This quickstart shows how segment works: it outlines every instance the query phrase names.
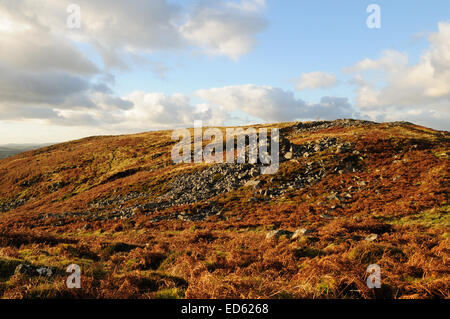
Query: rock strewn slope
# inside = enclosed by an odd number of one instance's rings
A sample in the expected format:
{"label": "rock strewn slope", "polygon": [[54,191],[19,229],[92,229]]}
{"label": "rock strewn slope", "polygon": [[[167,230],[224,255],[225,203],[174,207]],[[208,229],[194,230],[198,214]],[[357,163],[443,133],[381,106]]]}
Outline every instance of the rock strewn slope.
{"label": "rock strewn slope", "polygon": [[[449,220],[448,215],[449,165],[449,134],[402,122],[381,124],[365,121],[340,120],[303,123],[282,123],[265,127],[279,127],[281,134],[281,161],[279,171],[272,175],[261,175],[257,164],[173,164],[169,156],[174,142],[170,140],[171,131],[164,131],[123,136],[94,137],[26,152],[0,161],[0,295],[7,298],[22,297],[82,296],[87,297],[191,297],[199,298],[234,297],[303,297],[410,298],[449,297]],[[65,290],[62,269],[70,263],[80,263],[86,277],[84,290]],[[383,276],[383,288],[374,292],[365,286],[366,268],[371,263],[380,264]],[[55,269],[51,278],[35,278],[13,268],[19,265]],[[48,279],[53,283],[49,290]]]}

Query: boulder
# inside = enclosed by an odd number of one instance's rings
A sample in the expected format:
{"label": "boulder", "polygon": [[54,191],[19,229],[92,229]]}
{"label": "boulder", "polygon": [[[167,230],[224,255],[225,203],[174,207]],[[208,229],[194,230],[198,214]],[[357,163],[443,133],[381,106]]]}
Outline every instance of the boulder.
{"label": "boulder", "polygon": [[308,235],[316,231],[314,229],[300,228],[293,233],[292,238],[293,239],[297,239],[303,236]]}
{"label": "boulder", "polygon": [[266,235],[266,239],[271,239],[278,238],[282,236],[287,236],[285,237],[291,238],[293,234],[294,233],[286,230],[275,230],[268,232]]}
{"label": "boulder", "polygon": [[372,234],[374,233],[371,234],[365,238],[365,240],[371,242],[376,240],[378,236],[377,234]]}

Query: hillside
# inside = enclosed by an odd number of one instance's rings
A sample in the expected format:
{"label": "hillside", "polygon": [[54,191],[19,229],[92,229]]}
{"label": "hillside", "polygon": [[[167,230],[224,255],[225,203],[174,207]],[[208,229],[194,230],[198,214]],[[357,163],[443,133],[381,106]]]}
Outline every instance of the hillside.
{"label": "hillside", "polygon": [[[0,296],[7,298],[95,297],[106,298],[415,298],[450,298],[450,225],[448,196],[449,190],[449,133],[402,122],[380,123],[350,120],[339,120],[330,122],[281,123],[264,126],[279,127],[282,139],[279,171],[272,175],[261,175],[253,164],[174,164],[171,159],[171,130],[131,135],[92,137],[33,150],[0,160]],[[72,262],[82,267],[82,289],[66,289],[64,269]],[[374,290],[366,287],[367,266],[375,263],[381,267],[382,288]],[[53,270],[51,276],[35,276],[23,270],[27,265],[44,266]]]}

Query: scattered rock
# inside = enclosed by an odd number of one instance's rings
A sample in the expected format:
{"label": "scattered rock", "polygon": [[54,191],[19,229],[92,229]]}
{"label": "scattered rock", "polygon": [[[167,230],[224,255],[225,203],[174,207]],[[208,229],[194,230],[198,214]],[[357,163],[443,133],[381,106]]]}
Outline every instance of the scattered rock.
{"label": "scattered rock", "polygon": [[332,121],[323,121],[305,122],[301,122],[296,125],[296,130],[299,132],[306,132],[313,131],[335,127],[356,127],[372,125],[376,125],[379,123],[368,121],[349,119],[339,119]]}
{"label": "scattered rock", "polygon": [[40,266],[36,266],[24,264],[21,264],[16,267],[14,274],[20,274],[31,277],[36,276],[43,276],[50,277],[56,274],[56,269],[52,267]]}
{"label": "scattered rock", "polygon": [[91,202],[90,206],[94,208],[101,208],[114,205],[120,205],[125,203],[131,200],[138,198],[148,197],[149,195],[148,193],[144,192],[131,192],[125,195],[118,195],[114,197],[107,199],[98,199]]}
{"label": "scattered rock", "polygon": [[158,198],[159,202],[151,203],[154,207],[145,207],[146,210],[153,209],[155,206],[161,208],[167,208],[167,207],[194,203],[211,198],[225,192],[235,190],[243,186],[256,176],[260,174],[260,166],[255,164],[236,164],[222,163],[220,164],[212,165],[201,171],[181,175],[176,177],[172,184],[172,189],[162,196]]}
{"label": "scattered rock", "polygon": [[336,192],[331,192],[330,195],[327,195],[326,198],[331,201],[331,200],[335,200],[339,201],[340,199],[338,197]]}
{"label": "scattered rock", "polygon": [[20,206],[24,205],[27,201],[26,199],[17,199],[9,201],[1,203],[0,204],[0,212],[6,212],[10,210],[12,210]]}
{"label": "scattered rock", "polygon": [[358,186],[363,187],[367,185],[368,184],[364,181],[358,181],[357,184]]}
{"label": "scattered rock", "polygon": [[[55,218],[61,221],[51,222],[57,227],[67,225],[70,221],[70,217],[80,217],[84,222],[129,219],[141,214],[152,214],[174,206],[189,205],[209,200],[221,194],[236,190],[243,186],[252,188],[257,191],[251,196],[249,202],[267,201],[285,194],[290,191],[308,187],[322,180],[327,174],[335,172],[343,173],[348,172],[354,172],[362,167],[361,160],[365,157],[354,150],[354,146],[351,142],[341,141],[335,137],[327,137],[299,145],[291,143],[287,137],[280,134],[280,159],[301,162],[302,168],[295,174],[291,175],[281,183],[265,183],[255,179],[260,173],[261,163],[251,164],[228,163],[214,164],[200,170],[176,176],[170,182],[171,187],[169,191],[149,202],[136,205],[125,205],[130,201],[139,198],[150,197],[151,194],[143,192],[132,192],[111,197],[98,199],[90,203],[92,208],[99,208],[95,210],[74,213],[70,212],[55,214],[48,213],[44,218]],[[195,208],[187,214],[174,213],[164,216],[152,216],[152,221],[179,219],[186,221],[199,221],[216,214],[221,208],[212,206]],[[366,121],[348,120],[337,120],[306,123],[298,123],[293,129],[300,132],[342,126],[342,127],[367,125],[376,123]],[[340,161],[335,168],[328,168],[322,160],[313,160],[316,153],[328,150],[332,153],[345,153],[344,157],[339,155]],[[65,186],[64,182],[58,182],[50,186],[51,192]],[[333,199],[340,201],[351,198],[352,194],[344,194],[343,197],[337,197],[335,193]],[[308,158],[308,164],[302,158]],[[263,196],[253,196],[258,194]],[[2,207],[0,202],[0,212]]]}

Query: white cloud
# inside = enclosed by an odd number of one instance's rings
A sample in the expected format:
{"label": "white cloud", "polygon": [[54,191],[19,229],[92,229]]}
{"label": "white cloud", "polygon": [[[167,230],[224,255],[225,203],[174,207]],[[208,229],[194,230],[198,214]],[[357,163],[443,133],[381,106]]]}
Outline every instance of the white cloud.
{"label": "white cloud", "polygon": [[[2,120],[19,121],[27,121],[35,119],[46,119],[50,122],[64,122],[64,125],[73,125],[82,121],[72,117],[73,123],[68,120],[64,114],[84,112],[90,119],[90,113],[106,108],[123,107],[130,107],[131,103],[115,97],[104,78],[109,75],[104,73],[78,50],[74,43],[61,34],[52,31],[44,17],[40,15],[39,4],[19,0],[12,2],[0,2],[0,116]],[[48,1],[40,5],[45,8],[56,1]],[[65,9],[60,16],[64,17]]]}
{"label": "white cloud", "polygon": [[192,127],[195,120],[202,120],[204,125],[214,126],[223,125],[230,125],[232,121],[236,123],[248,123],[324,119],[348,118],[358,116],[346,98],[330,97],[324,97],[317,103],[308,103],[295,97],[293,93],[279,88],[249,84],[245,85],[200,90],[194,93],[198,101],[194,103],[189,95],[183,94],[170,94],[136,91],[121,98],[115,98],[101,92],[95,92],[90,97],[95,107],[91,108],[67,108],[61,107],[50,109],[41,107],[15,109],[14,116],[22,118],[27,116],[31,118],[45,120],[51,125],[94,127],[113,132],[134,132],[158,129],[173,129],[179,127]]}
{"label": "white cloud", "polygon": [[317,89],[319,88],[324,89],[334,87],[337,83],[337,79],[335,75],[330,73],[320,72],[312,72],[310,73],[306,73],[302,74],[298,80],[296,80],[296,87],[299,91],[307,89]]}
{"label": "white cloud", "polygon": [[150,123],[163,126],[175,123],[185,123],[201,113],[210,121],[213,115],[220,120],[223,115],[205,105],[207,110],[200,112],[188,100],[177,95],[162,96],[157,93],[128,95],[138,104],[133,108],[133,101],[115,96],[111,88],[110,74],[88,59],[79,48],[81,44],[90,44],[101,56],[106,67],[126,68],[130,60],[163,78],[169,67],[151,58],[150,52],[196,48],[204,53],[225,55],[234,59],[250,51],[255,42],[256,35],[264,29],[265,21],[261,15],[265,4],[263,0],[227,1],[201,4],[187,9],[164,0],[132,0],[128,1],[114,0],[80,0],[76,2],[81,9],[81,29],[70,29],[66,27],[67,9],[72,0],[47,0],[39,3],[33,0],[16,0],[12,1],[0,1],[0,119],[14,121],[41,120],[47,118],[48,122],[64,125],[94,124],[126,122],[135,115],[134,120],[146,119],[145,128]]}
{"label": "white cloud", "polygon": [[[110,73],[89,59],[79,48],[86,43],[99,53],[106,67],[126,68],[128,62],[144,65],[162,78],[169,67],[153,59],[151,53],[192,49],[202,53],[226,56],[235,60],[249,52],[255,45],[259,33],[268,25],[264,18],[265,0],[255,0],[201,2],[191,8],[173,4],[166,0],[117,0],[77,0],[82,10],[82,29],[70,30],[66,28],[67,6],[72,0],[49,0],[42,2],[31,0],[0,1],[0,118],[4,121],[41,121],[50,125],[94,127],[109,130],[138,131],[191,125],[195,119],[202,119],[206,125],[222,125],[233,119],[271,122],[316,119],[329,119],[368,116],[376,120],[408,120],[435,127],[448,128],[450,121],[450,23],[439,23],[439,30],[428,37],[430,46],[415,64],[411,64],[407,54],[392,50],[384,51],[379,59],[365,59],[344,70],[353,74],[357,92],[357,110],[345,98],[324,97],[317,103],[306,102],[296,97],[293,92],[276,87],[250,84],[206,89],[194,92],[196,103],[190,95],[152,92],[134,92],[122,97],[116,96],[111,87],[114,81]],[[331,88],[339,82],[334,74],[322,72],[313,72],[301,75],[296,84],[297,90]]]}
{"label": "white cloud", "polygon": [[196,95],[207,101],[208,103],[224,109],[229,112],[237,111],[241,111],[257,118],[264,120],[272,119],[273,121],[282,120],[293,117],[299,103],[291,92],[287,92],[281,89],[268,86],[260,86],[249,84],[247,85],[231,86],[201,90],[197,91]]}
{"label": "white cloud", "polygon": [[61,35],[50,32],[47,26],[42,25],[39,18],[32,12],[26,9],[25,2],[18,0],[15,2],[0,2],[0,39],[1,43],[0,56],[0,64],[9,68],[16,70],[22,70],[38,72],[58,70],[73,74],[84,75],[91,75],[99,72],[98,68],[90,61],[75,47],[71,41]]}
{"label": "white cloud", "polygon": [[261,17],[261,11],[265,5],[264,1],[260,0],[245,0],[240,3],[228,2],[219,2],[217,6],[203,5],[197,6],[193,13],[189,16],[186,22],[180,29],[183,36],[191,43],[201,48],[211,55],[223,55],[228,56],[235,60],[244,54],[248,53],[254,46],[256,41],[256,35],[265,29],[267,24],[266,20]]}
{"label": "white cloud", "polygon": [[381,56],[378,60],[374,60],[367,58],[357,63],[353,66],[348,68],[344,68],[343,71],[347,73],[357,72],[371,70],[378,70],[389,71],[395,69],[402,69],[408,65],[408,57],[406,54],[393,50],[384,50]]}
{"label": "white cloud", "polygon": [[[267,21],[262,17],[265,2],[261,0],[255,0],[202,2],[194,6],[183,6],[171,3],[167,0],[95,0],[80,0],[76,1],[81,10],[81,29],[68,29],[65,24],[67,15],[66,8],[73,0],[48,0],[44,3],[38,4],[33,0],[17,0],[14,5],[4,5],[8,10],[17,9],[24,20],[34,20],[35,24],[49,29],[51,33],[67,37],[77,42],[84,42],[93,45],[102,57],[107,66],[122,68],[126,67],[125,57],[161,51],[177,51],[186,49],[191,46],[202,53],[217,55],[223,55],[236,59],[242,55],[248,53],[254,46],[257,34],[264,30]],[[8,28],[8,24],[0,21],[0,28]]]}
{"label": "white cloud", "polygon": [[297,99],[292,92],[279,88],[267,86],[260,86],[250,84],[246,85],[232,86],[197,91],[196,95],[207,101],[209,103],[230,112],[235,111],[241,111],[255,118],[269,122],[314,119],[318,118],[323,119],[347,118],[357,115],[352,107],[346,98],[328,97],[323,97],[319,103],[307,103],[301,99]]}
{"label": "white cloud", "polygon": [[[420,57],[417,63],[413,64],[409,63],[407,55],[394,50],[384,51],[378,60],[366,59],[349,68],[344,69],[344,72],[355,73],[354,82],[357,86],[357,105],[361,110],[375,118],[381,119],[414,121],[418,123],[444,129],[448,129],[450,125],[450,23],[442,22],[438,24],[438,31],[434,33],[428,38],[430,46]],[[380,81],[370,81],[378,78],[382,79],[380,87]]]}
{"label": "white cloud", "polygon": [[[58,32],[62,32],[75,40],[92,44],[99,52],[107,66],[123,68],[127,66],[125,60],[127,55],[133,56],[163,50],[177,50],[187,45],[178,30],[178,22],[181,18],[181,9],[178,5],[174,5],[165,0],[131,0],[127,1],[115,0],[80,0],[76,2],[81,7],[82,29],[73,31],[63,27],[55,20],[51,26]],[[62,0],[66,7],[72,0]],[[58,17],[57,13],[48,16]]]}
{"label": "white cloud", "polygon": [[162,93],[151,93],[136,91],[126,96],[125,99],[130,101],[134,104],[133,108],[123,112],[122,117],[122,121],[118,126],[125,129],[138,127],[143,130],[147,130],[159,128],[192,127],[195,120],[202,120],[205,125],[214,125],[221,124],[226,120],[227,114],[219,109],[213,109],[207,104],[201,104],[193,105],[189,96],[182,94],[175,94],[169,95]]}
{"label": "white cloud", "polygon": [[240,2],[229,1],[199,4],[191,10],[170,3],[166,0],[131,0],[126,2],[118,0],[80,0],[76,2],[81,7],[81,30],[68,29],[66,25],[67,7],[73,0],[49,0],[39,3],[33,0],[0,1],[0,116],[3,120],[16,121],[47,120],[51,124],[70,125],[95,125],[124,123],[123,126],[134,127],[126,121],[147,121],[141,127],[187,124],[196,116],[202,116],[211,123],[213,115],[221,122],[223,114],[205,105],[200,110],[189,103],[188,98],[178,95],[164,96],[158,93],[132,93],[126,99],[115,96],[111,88],[110,74],[89,60],[78,48],[80,43],[90,44],[100,54],[106,67],[127,68],[127,61],[131,61],[163,78],[168,67],[145,54],[150,52],[186,49],[193,46],[202,52],[225,55],[235,59],[249,51],[254,45],[256,34],[264,28],[265,22],[261,15],[265,4],[263,0],[244,0]]}

